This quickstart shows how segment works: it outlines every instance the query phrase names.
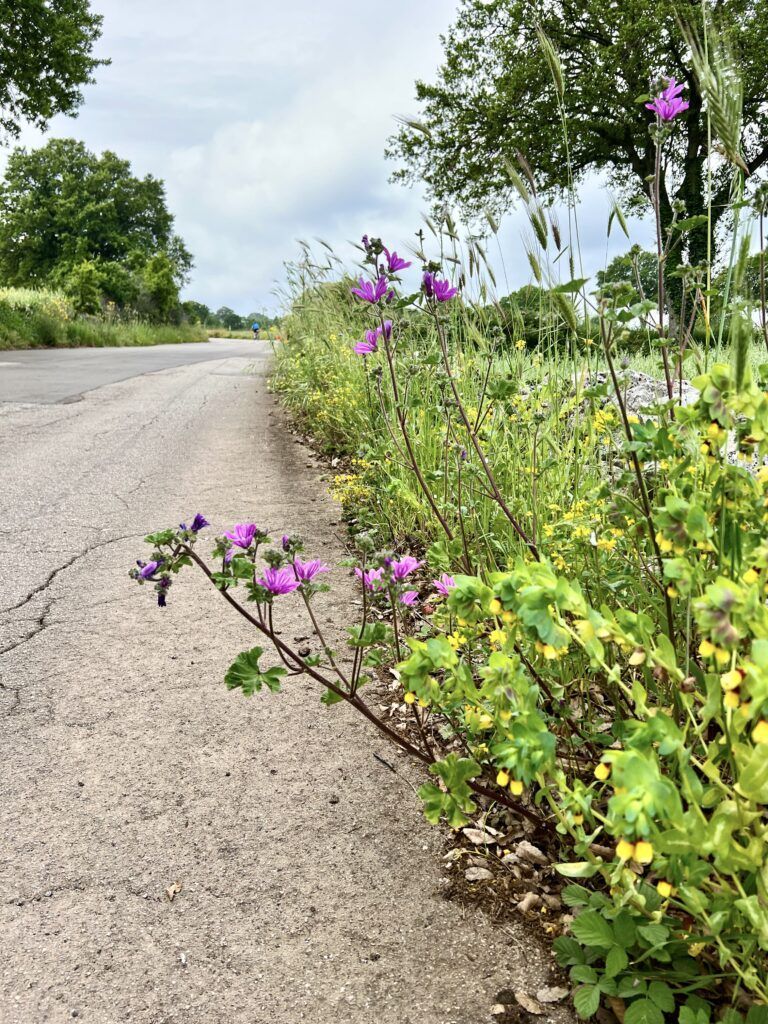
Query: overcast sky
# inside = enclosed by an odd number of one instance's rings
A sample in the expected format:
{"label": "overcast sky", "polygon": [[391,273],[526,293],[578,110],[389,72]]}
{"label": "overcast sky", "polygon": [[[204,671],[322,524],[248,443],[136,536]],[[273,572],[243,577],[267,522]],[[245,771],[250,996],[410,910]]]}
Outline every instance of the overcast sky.
{"label": "overcast sky", "polygon": [[[80,137],[93,150],[111,149],[131,161],[137,174],[151,173],[166,180],[169,204],[196,264],[187,294],[215,308],[226,304],[243,313],[277,306],[271,290],[281,277],[282,263],[296,253],[295,238],[321,236],[348,256],[347,242],[368,232],[402,248],[418,228],[426,202],[420,192],[387,183],[393,167],[382,158],[386,140],[395,128],[394,115],[415,113],[414,80],[433,77],[441,58],[440,34],[448,27],[458,4],[453,0],[390,0],[386,5],[334,0],[97,0],[91,5],[104,16],[104,33],[97,52],[112,59],[111,66],[100,69],[77,119],[56,118],[48,135]],[[590,269],[603,265],[606,209],[605,195],[596,182],[586,191],[582,239]],[[516,243],[521,219],[512,214],[504,236],[506,270],[512,284],[525,284],[529,271]],[[30,130],[22,141],[33,146],[45,140]]]}

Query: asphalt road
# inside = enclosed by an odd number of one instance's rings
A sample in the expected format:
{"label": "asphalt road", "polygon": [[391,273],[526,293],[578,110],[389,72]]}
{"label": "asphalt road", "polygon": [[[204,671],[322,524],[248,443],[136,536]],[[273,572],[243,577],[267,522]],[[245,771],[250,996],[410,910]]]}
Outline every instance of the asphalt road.
{"label": "asphalt road", "polygon": [[[409,762],[345,708],[324,709],[310,683],[289,679],[285,694],[245,698],[224,688],[223,675],[234,656],[257,640],[199,575],[180,576],[164,609],[126,573],[145,552],[143,535],[203,511],[218,534],[234,522],[254,519],[277,534],[302,532],[310,555],[320,555],[333,566],[334,589],[320,615],[334,643],[355,614],[355,597],[337,524],[338,510],[323,493],[323,468],[290,431],[266,388],[267,347],[207,346],[218,358],[196,362],[194,348],[26,354],[16,375],[15,401],[0,404],[0,1015],[3,1024],[122,1024],[482,1024],[501,990],[533,991],[553,980],[553,963],[522,926],[502,928],[446,899],[442,833],[426,825],[408,780],[421,780]],[[309,631],[294,597],[280,599],[280,625],[288,639],[306,643]],[[57,365],[73,373],[79,356],[79,377],[62,382]],[[398,767],[395,776],[372,757],[375,752]],[[193,361],[168,368],[164,359]]]}
{"label": "asphalt road", "polygon": [[208,342],[102,349],[98,348],[42,349],[0,351],[0,402],[45,404],[72,401],[84,393],[106,385],[148,373],[216,359],[239,357],[262,359],[269,348],[269,342],[215,339]]}

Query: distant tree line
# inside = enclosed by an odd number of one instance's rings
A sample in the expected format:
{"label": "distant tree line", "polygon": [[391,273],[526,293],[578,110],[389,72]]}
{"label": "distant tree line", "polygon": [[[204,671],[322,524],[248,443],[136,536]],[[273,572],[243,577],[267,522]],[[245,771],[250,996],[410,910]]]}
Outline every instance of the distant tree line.
{"label": "distant tree line", "polygon": [[262,312],[254,312],[244,315],[240,315],[230,308],[223,306],[214,311],[204,304],[196,301],[189,300],[182,303],[182,307],[185,317],[189,322],[208,327],[220,327],[231,331],[250,330],[253,323],[258,322],[263,329],[277,324],[277,319]]}

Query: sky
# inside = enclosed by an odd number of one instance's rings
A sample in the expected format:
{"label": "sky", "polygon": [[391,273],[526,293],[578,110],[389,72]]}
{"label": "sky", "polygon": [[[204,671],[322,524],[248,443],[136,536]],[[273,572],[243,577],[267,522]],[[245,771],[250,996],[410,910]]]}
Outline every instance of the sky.
{"label": "sky", "polygon": [[[391,0],[385,5],[338,0],[141,0],[94,0],[92,7],[105,18],[97,55],[111,58],[111,66],[98,69],[96,84],[85,88],[85,102],[76,119],[58,117],[51,123],[47,137],[77,137],[98,153],[106,148],[131,161],[135,173],[156,175],[166,182],[169,207],[197,265],[183,294],[215,308],[226,305],[242,313],[278,310],[274,290],[281,280],[284,261],[297,255],[296,239],[324,238],[344,257],[355,258],[350,242],[367,232],[402,250],[419,226],[429,203],[421,190],[388,183],[394,166],[382,157],[387,138],[397,129],[396,115],[415,114],[414,80],[433,78],[441,58],[440,33],[446,31],[458,6],[456,0]],[[590,180],[583,191],[582,239],[585,262],[590,271],[604,264],[608,198],[600,181]],[[512,212],[503,230],[504,267],[511,287],[526,283],[530,272],[518,241],[523,215]],[[45,143],[45,136],[27,129],[20,140],[29,147]],[[611,251],[624,251],[629,243],[614,238]]]}

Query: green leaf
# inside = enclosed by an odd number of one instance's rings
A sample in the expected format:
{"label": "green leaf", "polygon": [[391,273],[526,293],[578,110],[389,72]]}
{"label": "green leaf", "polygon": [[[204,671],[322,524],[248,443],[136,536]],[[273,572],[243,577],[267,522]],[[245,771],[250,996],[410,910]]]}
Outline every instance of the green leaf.
{"label": "green leaf", "polygon": [[553,948],[558,964],[562,967],[567,967],[573,965],[585,963],[585,956],[584,951],[580,944],[574,939],[568,936],[560,936],[553,943]]}
{"label": "green leaf", "polygon": [[628,965],[628,957],[624,948],[619,945],[614,945],[609,951],[606,959],[605,972],[608,978],[613,978],[624,971]]}
{"label": "green leaf", "polygon": [[566,905],[570,907],[586,906],[589,901],[590,892],[583,887],[578,885],[570,885],[565,887],[561,894],[561,898]]}
{"label": "green leaf", "polygon": [[669,931],[665,926],[658,924],[649,924],[638,928],[639,933],[649,946],[654,947],[664,944],[669,939]]}
{"label": "green leaf", "polygon": [[624,1015],[624,1024],[664,1024],[664,1017],[660,1009],[649,998],[641,998],[630,1003],[627,1008]]}
{"label": "green leaf", "polygon": [[672,1012],[675,1007],[675,998],[672,989],[665,982],[659,981],[652,981],[649,985],[647,994],[651,1001],[661,1010],[665,1012]]}
{"label": "green leaf", "polygon": [[557,872],[565,877],[572,878],[589,878],[595,875],[599,871],[599,866],[590,862],[575,862],[554,865]]}
{"label": "green leaf", "polygon": [[585,985],[577,989],[574,994],[574,1006],[580,1018],[587,1019],[593,1016],[599,1008],[600,1004],[600,990],[597,986]]}
{"label": "green leaf", "polygon": [[590,910],[579,915],[572,923],[571,930],[575,938],[585,945],[600,948],[609,948],[614,945],[615,940],[613,931],[609,923],[598,912]]}
{"label": "green leaf", "polygon": [[596,970],[592,967],[585,964],[578,964],[573,966],[570,972],[570,977],[572,981],[576,983],[597,984],[598,978]]}
{"label": "green leaf", "polygon": [[429,771],[441,779],[445,787],[445,792],[430,782],[421,786],[418,792],[425,805],[424,811],[428,821],[436,825],[444,817],[453,828],[463,827],[470,820],[468,816],[477,809],[472,797],[472,791],[467,783],[481,773],[482,769],[474,760],[459,757],[454,753],[450,753],[444,760],[431,765]]}
{"label": "green leaf", "polygon": [[326,690],[321,699],[321,703],[329,707],[334,705],[344,700],[341,696],[330,690]]}
{"label": "green leaf", "polygon": [[259,661],[264,652],[261,647],[255,647],[250,650],[240,653],[228,670],[225,676],[225,683],[228,689],[241,688],[247,697],[261,691],[263,685],[273,692],[279,692],[281,688],[280,680],[286,673],[285,668],[275,667],[262,672],[259,666]]}
{"label": "green leaf", "polygon": [[752,752],[751,756],[744,768],[741,770],[736,788],[746,798],[757,803],[768,803],[768,758],[759,744]]}

